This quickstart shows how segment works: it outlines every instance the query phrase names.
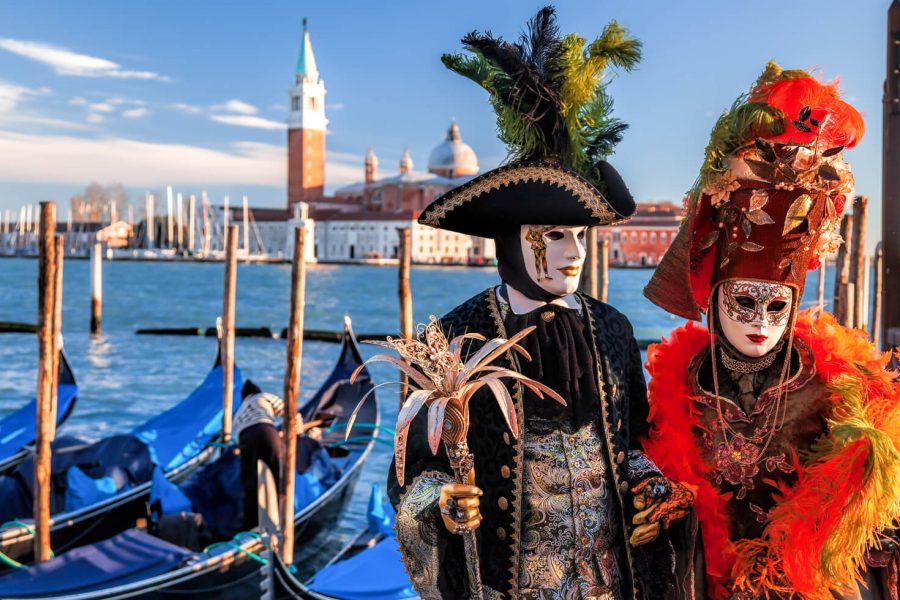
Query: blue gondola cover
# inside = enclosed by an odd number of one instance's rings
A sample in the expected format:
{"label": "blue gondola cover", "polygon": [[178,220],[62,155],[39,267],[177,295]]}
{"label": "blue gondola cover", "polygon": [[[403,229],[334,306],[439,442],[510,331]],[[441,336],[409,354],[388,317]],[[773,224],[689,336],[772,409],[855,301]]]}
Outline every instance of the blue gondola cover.
{"label": "blue gondola cover", "polygon": [[[166,471],[176,468],[201,452],[210,440],[220,432],[222,415],[223,373],[220,365],[210,371],[203,382],[184,400],[175,406],[134,429],[132,433],[150,446],[155,462]],[[234,378],[233,413],[238,409],[240,402],[240,391],[243,385],[243,380],[239,367],[234,367]]]}
{"label": "blue gondola cover", "polygon": [[64,592],[75,593],[99,590],[146,579],[155,575],[169,571],[195,555],[191,552],[135,529],[131,529],[99,543],[77,548],[51,560],[0,577],[0,598],[40,598]]}

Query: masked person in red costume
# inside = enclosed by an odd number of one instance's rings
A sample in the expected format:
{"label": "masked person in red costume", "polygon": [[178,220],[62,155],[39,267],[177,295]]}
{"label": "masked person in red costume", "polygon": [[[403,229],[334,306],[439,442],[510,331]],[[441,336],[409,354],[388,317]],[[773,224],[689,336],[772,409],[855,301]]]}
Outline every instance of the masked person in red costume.
{"label": "masked person in red costume", "polygon": [[697,183],[686,199],[686,218],[674,242],[644,291],[648,298],[674,315],[696,320],[706,313],[708,329],[689,321],[648,352],[650,430],[643,447],[666,476],[691,488],[696,494],[694,515],[677,526],[687,532],[678,570],[680,589],[685,598],[745,599],[770,598],[830,600],[837,598],[897,599],[897,555],[892,526],[900,511],[900,396],[894,373],[886,370],[889,355],[879,353],[862,332],[843,328],[830,314],[799,310],[806,274],[840,246],[839,223],[852,198],[853,178],[842,153],[857,144],[863,133],[862,116],[840,97],[836,83],[824,83],[803,71],[785,71],[771,62],[751,89],[721,117],[714,128]]}
{"label": "masked person in red costume", "polygon": [[[508,338],[532,326],[537,328],[521,341],[531,360],[511,351],[498,358],[495,366],[513,370],[556,391],[567,403],[540,398],[511,379],[494,385],[516,426],[512,429],[485,386],[470,402],[468,444],[474,458],[474,485],[455,483],[445,452],[429,450],[427,426],[430,411],[421,410],[407,433],[405,454],[389,471],[389,495],[397,510],[397,540],[412,582],[422,598],[446,600],[471,597],[555,600],[657,600],[670,589],[675,553],[663,538],[646,544],[659,524],[633,525],[633,519],[652,505],[668,518],[690,508],[690,492],[664,479],[642,452],[638,440],[647,427],[646,389],[640,354],[628,318],[610,306],[577,292],[586,251],[587,228],[622,221],[634,211],[634,201],[615,169],[606,161],[625,126],[612,117],[603,74],[607,65],[628,69],[639,59],[639,43],[613,21],[592,44],[576,34],[560,36],[552,8],[544,8],[516,43],[473,32],[462,41],[471,54],[444,56],[445,65],[486,87],[497,115],[501,139],[506,142],[513,160],[446,193],[421,213],[420,224],[495,239],[501,284],[482,291],[439,320],[448,337],[477,333],[484,340]],[[472,341],[460,354],[473,359],[490,351],[492,342]],[[467,552],[463,538],[473,531],[478,552]],[[397,477],[397,464],[403,464],[405,476]]]}

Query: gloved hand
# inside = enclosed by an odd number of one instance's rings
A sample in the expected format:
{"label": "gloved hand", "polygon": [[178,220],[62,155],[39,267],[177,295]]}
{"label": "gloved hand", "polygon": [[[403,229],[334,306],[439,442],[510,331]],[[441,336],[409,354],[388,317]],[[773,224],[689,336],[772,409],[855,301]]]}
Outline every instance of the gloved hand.
{"label": "gloved hand", "polygon": [[661,477],[652,477],[645,480],[633,488],[634,497],[633,502],[634,507],[638,512],[633,516],[632,523],[635,527],[629,542],[634,546],[639,546],[655,539],[662,528],[667,528],[674,522],[688,515],[693,505],[695,498],[695,492],[684,484]]}
{"label": "gloved hand", "polygon": [[442,485],[439,501],[439,506],[443,523],[448,531],[455,534],[461,534],[469,530],[474,531],[480,526],[481,518],[479,507],[482,492],[478,486],[454,483]]}

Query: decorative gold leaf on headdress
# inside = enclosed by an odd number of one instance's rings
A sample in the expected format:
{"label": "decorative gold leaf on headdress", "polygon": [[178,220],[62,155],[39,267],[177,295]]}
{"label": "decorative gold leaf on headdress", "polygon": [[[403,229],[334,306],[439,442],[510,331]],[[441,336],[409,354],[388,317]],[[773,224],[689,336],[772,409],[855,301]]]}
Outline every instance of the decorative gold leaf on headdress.
{"label": "decorative gold leaf on headdress", "polygon": [[795,229],[799,228],[803,223],[813,206],[813,200],[809,194],[803,194],[796,199],[791,205],[787,212],[783,231],[782,235],[786,235]]}

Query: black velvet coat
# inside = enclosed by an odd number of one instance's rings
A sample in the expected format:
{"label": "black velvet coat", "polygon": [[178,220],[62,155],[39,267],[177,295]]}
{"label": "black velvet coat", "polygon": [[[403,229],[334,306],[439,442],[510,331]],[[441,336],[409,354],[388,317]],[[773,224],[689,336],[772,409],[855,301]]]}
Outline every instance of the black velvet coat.
{"label": "black velvet coat", "polygon": [[[522,519],[522,483],[523,449],[521,442],[511,436],[496,402],[481,391],[470,403],[471,420],[468,441],[475,458],[476,484],[482,489],[481,508],[483,519],[477,534],[483,584],[511,598],[518,597],[518,560]],[[583,317],[590,320],[600,396],[601,413],[598,417],[604,441],[604,453],[610,465],[626,539],[630,536],[633,511],[630,487],[639,482],[629,474],[629,450],[639,450],[639,440],[647,430],[648,405],[641,356],[628,319],[615,309],[593,298],[578,294],[584,308]],[[671,546],[664,539],[638,548],[627,547],[628,567],[624,574],[635,598],[658,599],[666,596],[672,570]],[[507,337],[493,287],[459,305],[440,320],[448,339],[465,332],[477,332],[488,338]],[[395,507],[420,473],[431,470],[452,473],[443,445],[435,457],[428,448],[426,430],[426,411],[420,411],[408,434],[404,487],[398,484],[393,463],[389,472],[388,494]],[[441,566],[439,584],[443,598],[468,598],[463,540],[440,527],[438,542]],[[524,430],[521,390],[511,380],[508,385],[514,399],[520,432]],[[517,357],[508,353],[494,364],[519,371]]]}

